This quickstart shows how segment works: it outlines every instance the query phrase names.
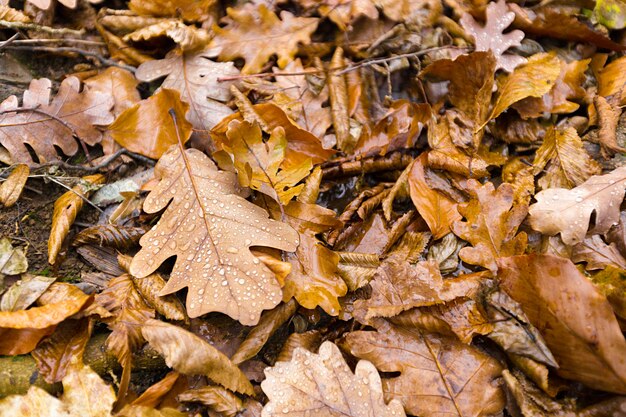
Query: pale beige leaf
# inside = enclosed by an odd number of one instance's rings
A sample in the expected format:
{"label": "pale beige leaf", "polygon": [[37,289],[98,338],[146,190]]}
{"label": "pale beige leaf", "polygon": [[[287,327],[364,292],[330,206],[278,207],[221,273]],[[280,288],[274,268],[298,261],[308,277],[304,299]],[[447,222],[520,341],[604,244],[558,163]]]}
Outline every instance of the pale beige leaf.
{"label": "pale beige leaf", "polygon": [[158,320],[149,319],[142,328],[142,334],[152,347],[162,355],[169,366],[181,373],[189,375],[204,375],[227,388],[234,391],[251,395],[253,391],[252,386],[240,369],[218,350],[199,337],[181,328]]}
{"label": "pale beige leaf", "polygon": [[14,9],[4,4],[0,4],[0,19],[9,22],[14,22],[27,23],[31,21],[31,20],[27,15],[16,9]]}
{"label": "pale beige leaf", "polygon": [[185,391],[177,397],[180,402],[198,402],[207,406],[212,410],[222,414],[226,417],[234,417],[240,415],[239,413],[243,410],[243,401],[231,392],[219,386],[206,386],[197,389],[193,389]]}
{"label": "pale beige leaf", "polygon": [[37,276],[26,274],[20,280],[7,289],[0,300],[0,311],[14,311],[26,309],[40,297],[56,279],[55,277]]}
{"label": "pale beige leaf", "polygon": [[14,248],[9,238],[5,237],[0,239],[0,278],[2,278],[6,275],[16,275],[24,273],[28,270],[28,261],[24,249],[19,247]]}
{"label": "pale beige leaf", "polygon": [[269,399],[262,412],[262,417],[316,415],[334,417],[364,417],[368,416],[387,417],[399,417],[406,416],[402,406],[396,399],[385,405],[379,374],[369,361],[359,361],[354,374],[350,370],[336,345],[330,342],[324,342],[316,355],[301,348],[296,349],[290,362],[278,362],[272,367],[266,369],[266,380],[262,382],[261,387]]}
{"label": "pale beige leaf", "polygon": [[112,386],[106,384],[89,366],[82,364],[76,364],[67,374],[62,381],[64,390],[61,400],[71,416],[90,417],[110,417],[116,398],[115,392]]}

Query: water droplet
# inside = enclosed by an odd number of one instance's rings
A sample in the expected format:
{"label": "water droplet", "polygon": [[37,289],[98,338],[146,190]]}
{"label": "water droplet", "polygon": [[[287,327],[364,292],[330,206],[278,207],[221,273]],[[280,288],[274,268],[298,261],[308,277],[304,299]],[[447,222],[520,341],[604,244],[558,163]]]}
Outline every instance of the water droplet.
{"label": "water droplet", "polygon": [[238,253],[238,249],[234,247],[229,247],[228,249],[227,247],[227,252],[233,254],[234,254]]}
{"label": "water droplet", "polygon": [[577,196],[575,200],[578,204],[579,203],[583,201],[583,197],[579,196]]}
{"label": "water droplet", "polygon": [[227,280],[223,280],[221,284],[223,285],[221,286],[226,286],[228,285],[228,281]]}

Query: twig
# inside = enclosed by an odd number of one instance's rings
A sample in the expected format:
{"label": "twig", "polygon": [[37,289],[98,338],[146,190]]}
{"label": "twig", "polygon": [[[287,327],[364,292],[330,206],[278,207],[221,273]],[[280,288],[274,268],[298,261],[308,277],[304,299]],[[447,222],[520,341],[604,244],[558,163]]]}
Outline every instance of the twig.
{"label": "twig", "polygon": [[57,184],[75,194],[102,214],[104,214],[104,211],[88,199],[77,192],[70,187],[66,185],[62,182],[58,180],[53,176],[44,176],[44,177]]}
{"label": "twig", "polygon": [[20,35],[19,33],[15,33],[14,35],[5,41],[1,42],[0,43],[0,50],[1,50],[10,44],[16,42],[16,40]]}
{"label": "twig", "polygon": [[33,23],[17,22],[12,22],[4,20],[0,20],[0,27],[12,29],[37,30],[43,32],[59,35],[69,34],[77,36],[82,36],[86,33],[84,29],[78,30],[69,29],[65,28],[54,28]]}
{"label": "twig", "polygon": [[32,46],[6,46],[5,49],[18,50],[23,50],[56,53],[63,52],[80,54],[81,55],[95,58],[101,63],[105,65],[118,67],[129,71],[135,74],[136,68],[125,64],[121,64],[113,60],[104,57],[96,53],[78,48],[70,47],[56,47],[38,46],[34,45]]}
{"label": "twig", "polygon": [[126,155],[152,166],[155,164],[153,160],[142,155],[136,154],[124,148],[114,153],[108,158],[97,165],[86,167],[83,166],[70,164],[61,160],[49,162],[32,166],[33,169],[38,169],[55,166],[59,167],[65,170],[84,173],[94,173],[110,164],[121,156]]}
{"label": "twig", "polygon": [[64,38],[66,39],[60,38],[56,39],[26,39],[18,40],[11,42],[15,45],[21,45],[44,44],[69,43],[86,45],[93,46],[106,46],[106,43],[99,41],[93,41],[80,39]]}

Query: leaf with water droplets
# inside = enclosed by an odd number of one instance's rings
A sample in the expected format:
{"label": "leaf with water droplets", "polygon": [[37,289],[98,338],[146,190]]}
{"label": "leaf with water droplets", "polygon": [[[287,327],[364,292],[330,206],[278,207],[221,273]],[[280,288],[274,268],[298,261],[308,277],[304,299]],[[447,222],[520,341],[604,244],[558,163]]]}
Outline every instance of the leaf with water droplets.
{"label": "leaf with water droplets", "polygon": [[[542,191],[535,196],[537,203],[530,206],[529,213],[530,224],[532,228],[544,234],[553,235],[560,233],[563,241],[570,246],[583,241],[588,231],[594,234],[602,234],[607,232],[613,225],[618,223],[620,214],[620,206],[624,198],[624,193],[626,186],[626,167],[620,167],[608,174],[599,176],[593,176],[579,186],[570,190],[559,188],[551,188]],[[590,228],[590,218],[595,213],[595,224]]]}
{"label": "leaf with water droplets", "polygon": [[265,370],[266,380],[262,382],[261,387],[269,399],[262,412],[262,417],[285,416],[320,415],[336,417],[342,416],[357,417],[375,416],[380,417],[403,417],[405,413],[399,401],[393,400],[386,404],[383,398],[380,376],[372,364],[367,361],[359,361],[353,375],[336,345],[330,342],[326,342],[320,347],[318,355],[297,347],[290,362],[278,362],[272,367]]}
{"label": "leaf with water droplets", "polygon": [[186,304],[189,316],[193,318],[214,311],[222,312],[246,325],[257,324],[262,310],[275,307],[282,299],[281,289],[272,272],[249,251],[250,246],[265,246],[293,252],[298,244],[298,233],[288,225],[268,218],[267,212],[243,198],[234,173],[217,170],[215,164],[205,155],[194,149],[182,151],[176,145],[164,154],[155,168],[155,175],[160,181],[146,199],[144,206],[145,212],[154,213],[167,207],[157,225],[142,237],[140,243],[142,248],[131,262],[130,273],[140,279],[155,271],[165,260],[173,256],[177,258],[170,278],[160,295],[173,293],[185,287],[189,287]]}

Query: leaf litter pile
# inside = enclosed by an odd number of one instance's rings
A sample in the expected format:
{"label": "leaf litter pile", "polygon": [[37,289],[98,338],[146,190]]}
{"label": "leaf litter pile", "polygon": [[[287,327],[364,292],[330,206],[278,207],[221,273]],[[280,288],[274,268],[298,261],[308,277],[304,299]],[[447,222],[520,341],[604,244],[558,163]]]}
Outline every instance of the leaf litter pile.
{"label": "leaf litter pile", "polygon": [[[626,212],[623,208],[626,185],[626,55],[626,4],[620,0],[574,1],[359,0],[185,1],[0,0],[0,203],[3,207],[0,255],[0,416],[354,416],[626,416]],[[80,274],[64,274],[64,262],[80,262]],[[42,216],[39,233],[26,233],[27,223]],[[35,255],[46,256],[48,267],[32,267]],[[36,245],[41,234],[48,248]]]}

